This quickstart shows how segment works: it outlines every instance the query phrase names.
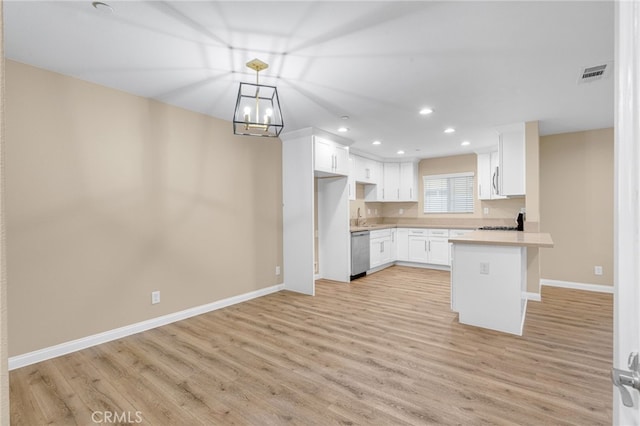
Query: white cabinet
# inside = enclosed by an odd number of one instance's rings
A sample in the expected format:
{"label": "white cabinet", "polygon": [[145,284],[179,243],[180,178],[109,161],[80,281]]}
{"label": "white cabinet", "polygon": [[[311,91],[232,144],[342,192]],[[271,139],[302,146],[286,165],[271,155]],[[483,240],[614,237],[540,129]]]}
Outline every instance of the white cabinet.
{"label": "white cabinet", "polygon": [[477,159],[478,192],[478,198],[481,200],[487,200],[502,199],[507,197],[498,194],[499,158],[499,151],[494,151],[494,152],[482,154],[478,154]]}
{"label": "white cabinet", "polygon": [[427,247],[428,251],[427,258],[427,263],[437,265],[450,265],[450,248],[448,240],[449,236],[449,229],[432,229],[428,231],[428,243]]}
{"label": "white cabinet", "polygon": [[418,167],[416,163],[407,162],[405,163],[383,163],[384,172],[383,187],[383,197],[382,201],[418,201]]}
{"label": "white cabinet", "polygon": [[400,201],[400,163],[383,163],[383,201]]}
{"label": "white cabinet", "polygon": [[408,237],[408,260],[411,262],[424,263],[428,263],[428,231],[424,230],[410,229]]}
{"label": "white cabinet", "polygon": [[499,154],[498,193],[505,196],[525,196],[526,159],[525,152],[525,123],[518,123],[518,124],[501,129],[499,140]]}
{"label": "white cabinet", "polygon": [[314,171],[330,175],[342,175],[347,176],[349,173],[349,152],[347,147],[326,139],[314,136]]}
{"label": "white cabinet", "polygon": [[389,249],[390,261],[394,263],[397,259],[397,229],[395,228],[391,228],[391,240]]}
{"label": "white cabinet", "polygon": [[400,186],[399,197],[400,201],[418,201],[418,165],[415,163],[407,162],[400,164]]}
{"label": "white cabinet", "polygon": [[380,168],[381,163],[377,161],[363,157],[359,156],[355,156],[356,160],[356,169],[355,177],[356,181],[361,183],[368,184],[378,184],[381,176],[382,172]]}
{"label": "white cabinet", "polygon": [[349,155],[349,163],[348,186],[348,196],[349,200],[356,200],[356,180],[355,178],[357,161],[357,157]]}
{"label": "white cabinet", "polygon": [[401,261],[409,261],[409,228],[398,228],[396,234],[396,260]]}
{"label": "white cabinet", "polygon": [[392,247],[392,238],[391,229],[385,229],[381,230],[370,231],[370,269],[393,262]]}

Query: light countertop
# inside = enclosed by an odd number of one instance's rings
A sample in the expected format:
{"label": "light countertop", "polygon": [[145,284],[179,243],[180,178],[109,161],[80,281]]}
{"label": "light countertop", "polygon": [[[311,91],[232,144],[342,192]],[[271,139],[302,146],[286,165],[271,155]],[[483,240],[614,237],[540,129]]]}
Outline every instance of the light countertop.
{"label": "light countertop", "polygon": [[467,229],[471,230],[476,229],[476,227],[456,226],[435,225],[413,224],[401,225],[403,224],[371,224],[373,225],[357,226],[350,226],[350,232],[355,232],[371,230],[386,229],[400,228],[429,229]]}
{"label": "light countertop", "polygon": [[547,248],[553,247],[554,244],[550,234],[545,233],[513,231],[478,230],[466,235],[453,238],[449,238],[449,242],[455,243],[487,245],[517,246]]}

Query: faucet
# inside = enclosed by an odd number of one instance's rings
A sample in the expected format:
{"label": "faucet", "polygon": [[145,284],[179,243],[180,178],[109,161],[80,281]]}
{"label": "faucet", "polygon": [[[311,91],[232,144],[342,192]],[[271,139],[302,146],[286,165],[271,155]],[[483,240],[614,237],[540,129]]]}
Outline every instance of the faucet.
{"label": "faucet", "polygon": [[358,206],[357,211],[356,226],[361,226],[365,224],[363,223],[361,223],[360,219],[362,218],[360,210],[360,206],[359,208]]}

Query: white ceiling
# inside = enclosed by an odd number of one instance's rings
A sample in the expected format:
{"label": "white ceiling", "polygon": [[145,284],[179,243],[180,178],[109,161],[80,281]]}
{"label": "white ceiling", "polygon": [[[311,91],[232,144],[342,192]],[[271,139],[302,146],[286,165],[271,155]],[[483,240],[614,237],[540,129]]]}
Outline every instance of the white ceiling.
{"label": "white ceiling", "polygon": [[[262,83],[277,85],[282,106],[286,132],[311,126],[335,133],[341,125],[351,130],[342,135],[354,141],[353,148],[384,158],[430,157],[474,152],[497,143],[494,127],[524,121],[539,120],[541,135],[614,126],[613,77],[586,84],[578,84],[580,68],[614,61],[614,2],[575,1],[557,2],[313,1],[229,1],[107,1],[115,12],[100,12],[88,1],[4,1],[5,54],[8,58],[231,121],[239,81],[255,82],[255,74],[243,64],[256,57],[271,65],[259,75]],[[435,111],[429,116],[419,116],[418,111],[427,105]],[[449,125],[457,130],[452,134],[442,133]],[[464,139],[472,142],[467,148],[459,145]],[[383,142],[378,147],[371,144],[375,139]],[[396,153],[400,148],[406,152],[402,157]]]}

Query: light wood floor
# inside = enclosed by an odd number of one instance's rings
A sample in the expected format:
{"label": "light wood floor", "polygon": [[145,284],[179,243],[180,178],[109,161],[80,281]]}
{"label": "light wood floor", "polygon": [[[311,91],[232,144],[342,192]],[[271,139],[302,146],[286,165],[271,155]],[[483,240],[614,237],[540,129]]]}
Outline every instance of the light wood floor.
{"label": "light wood floor", "polygon": [[449,273],[396,266],[348,284],[318,280],[314,299],[285,291],[10,372],[11,425],[72,424],[88,425],[103,418],[102,412],[126,413],[134,423],[140,414],[144,424],[159,425],[297,424],[304,425],[355,424],[459,424],[580,425],[611,424],[612,387],[609,378],[612,355],[612,295],[544,287],[543,302],[530,302],[523,338],[459,324],[449,309]]}

